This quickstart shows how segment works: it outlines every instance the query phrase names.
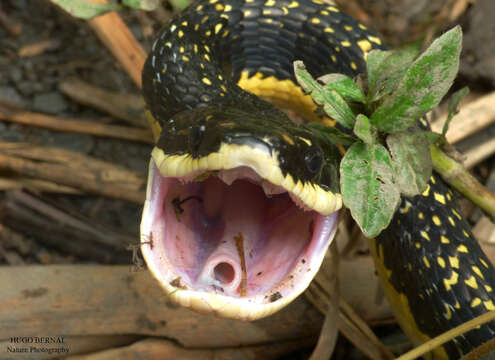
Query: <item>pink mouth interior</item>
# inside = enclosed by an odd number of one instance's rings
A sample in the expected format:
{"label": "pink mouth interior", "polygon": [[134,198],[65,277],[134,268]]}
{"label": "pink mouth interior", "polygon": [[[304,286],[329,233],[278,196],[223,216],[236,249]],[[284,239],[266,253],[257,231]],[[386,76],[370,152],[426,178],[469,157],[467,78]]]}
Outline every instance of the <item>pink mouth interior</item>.
{"label": "pink mouth interior", "polygon": [[163,178],[153,165],[152,194],[150,230],[152,236],[156,261],[161,263],[161,271],[172,285],[198,291],[212,291],[233,297],[250,296],[268,293],[277,287],[283,293],[290,290],[292,279],[302,276],[301,272],[309,272],[313,261],[318,251],[325,251],[335,227],[336,214],[324,217],[313,211],[304,211],[294,203],[287,192],[266,195],[262,187],[253,181],[252,171],[247,168],[236,169],[235,179],[229,186],[216,176],[210,175],[205,181],[184,183],[175,178]]}

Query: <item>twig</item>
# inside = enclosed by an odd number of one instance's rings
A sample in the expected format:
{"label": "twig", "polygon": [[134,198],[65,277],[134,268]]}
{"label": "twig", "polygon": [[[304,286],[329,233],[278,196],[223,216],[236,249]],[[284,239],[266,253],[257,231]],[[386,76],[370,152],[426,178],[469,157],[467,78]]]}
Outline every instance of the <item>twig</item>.
{"label": "twig", "polygon": [[25,45],[19,49],[17,53],[19,57],[31,57],[36,56],[42,54],[47,51],[52,51],[57,49],[61,44],[60,40],[56,39],[49,39],[45,40],[30,44]]}
{"label": "twig", "polygon": [[98,194],[121,199],[140,204],[144,202],[145,195],[144,191],[145,177],[118,166],[80,154],[61,149],[29,145],[30,144],[0,142],[0,169],[8,170],[20,175],[44,180]]}
{"label": "twig", "polygon": [[[89,25],[93,28],[99,38],[118,60],[127,72],[136,85],[141,89],[141,73],[146,57],[146,52],[136,40],[128,28],[116,12],[110,12],[100,16],[96,17],[88,21]],[[93,2],[106,3],[106,0],[92,0]]]}
{"label": "twig", "polygon": [[71,78],[60,82],[59,87],[62,92],[76,101],[82,104],[93,107],[109,114],[116,118],[123,120],[132,125],[140,127],[149,127],[143,115],[144,111],[144,103],[142,97],[140,96],[109,91],[95,86],[76,78]]}
{"label": "twig", "polygon": [[153,143],[151,132],[147,129],[135,128],[122,126],[101,124],[96,122],[83,121],[56,117],[38,113],[10,110],[0,104],[0,120],[17,123],[25,125],[36,126],[58,131],[71,132],[116,138],[147,143]]}
{"label": "twig", "polygon": [[447,155],[436,146],[431,144],[430,148],[434,169],[439,172],[443,179],[479,207],[494,220],[495,218],[495,195],[487,189],[480,183],[459,163]]}

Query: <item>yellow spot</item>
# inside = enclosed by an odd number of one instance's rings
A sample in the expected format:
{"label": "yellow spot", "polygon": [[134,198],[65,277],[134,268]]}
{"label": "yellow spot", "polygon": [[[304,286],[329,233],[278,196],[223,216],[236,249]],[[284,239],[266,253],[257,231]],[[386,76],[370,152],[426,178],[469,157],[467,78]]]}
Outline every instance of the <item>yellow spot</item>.
{"label": "yellow spot", "polygon": [[460,302],[459,304],[458,300],[456,300],[456,304],[453,306],[457,309],[460,309]]}
{"label": "yellow spot", "polygon": [[312,142],[310,140],[303,137],[299,137],[301,136],[297,137],[302,141],[306,143],[308,146],[312,146]]}
{"label": "yellow spot", "polygon": [[344,47],[350,47],[351,45],[351,43],[349,41],[345,40],[346,41],[341,41],[341,45]]}
{"label": "yellow spot", "polygon": [[435,200],[445,205],[446,204],[444,195],[440,194],[435,192],[434,195]]}
{"label": "yellow spot", "polygon": [[195,24],[194,29],[196,31],[200,30],[199,29],[200,24],[199,26],[199,24]]}
{"label": "yellow spot", "polygon": [[205,32],[205,36],[208,37],[211,35],[211,31],[209,30]]}
{"label": "yellow spot", "polygon": [[357,66],[353,61],[352,63],[351,61],[350,66],[353,70],[357,70]]}
{"label": "yellow spot", "polygon": [[335,7],[331,6],[330,6],[326,8],[328,10],[334,12],[339,12],[339,9]]}
{"label": "yellow spot", "polygon": [[219,93],[219,96],[224,97],[225,95],[225,93]]}
{"label": "yellow spot", "polygon": [[459,253],[460,252],[463,253],[468,253],[468,250],[466,246],[464,245],[459,245],[457,249]]}
{"label": "yellow spot", "polygon": [[402,214],[406,214],[409,211],[410,207],[410,203],[406,201],[404,207],[399,208],[399,212]]}
{"label": "yellow spot", "polygon": [[485,289],[489,292],[492,292],[492,287],[488,285],[485,285]]}
{"label": "yellow spot", "polygon": [[478,285],[475,277],[473,276],[472,275],[469,279],[465,280],[465,283],[469,286],[475,289],[478,289]]}
{"label": "yellow spot", "polygon": [[284,15],[286,15],[290,12],[289,11],[286,7],[282,7],[282,8]]}
{"label": "yellow spot", "polygon": [[208,85],[211,85],[212,84],[210,80],[208,78],[204,77],[202,80],[202,82]]}
{"label": "yellow spot", "polygon": [[334,48],[336,52],[340,52],[340,47],[337,46]]}
{"label": "yellow spot", "polygon": [[484,301],[484,305],[486,309],[490,311],[495,310],[495,306],[491,300],[487,301]]}
{"label": "yellow spot", "polygon": [[273,12],[269,9],[263,9],[263,15],[271,15],[272,13]]}
{"label": "yellow spot", "polygon": [[164,74],[165,72],[166,74],[167,68],[166,67],[163,67],[161,72]]}
{"label": "yellow spot", "polygon": [[334,33],[335,31],[333,28],[329,27],[325,27],[324,30],[324,32],[329,33]]}
{"label": "yellow spot", "polygon": [[352,26],[346,25],[345,24],[344,29],[347,31],[352,31],[353,30]]}
{"label": "yellow spot", "polygon": [[466,238],[469,238],[469,234],[465,231],[467,230],[463,230],[463,233]]}
{"label": "yellow spot", "polygon": [[249,17],[251,15],[251,11],[249,10],[245,10],[244,12],[244,16],[247,17]]}
{"label": "yellow spot", "polygon": [[441,222],[438,216],[434,215],[432,218],[433,222],[436,226],[440,226],[441,224]]}
{"label": "yellow spot", "polygon": [[445,260],[441,257],[437,257],[437,261],[440,267],[445,268],[446,262],[445,264]]}
{"label": "yellow spot", "polygon": [[462,219],[461,215],[454,209],[452,209],[452,213],[460,220]]}
{"label": "yellow spot", "polygon": [[480,269],[475,265],[473,265],[472,268],[473,272],[474,272],[482,279],[484,279],[484,277]]}
{"label": "yellow spot", "polygon": [[448,238],[443,235],[441,235],[441,243],[445,244],[449,244],[450,242]]}
{"label": "yellow spot", "polygon": [[479,259],[481,263],[482,263],[484,267],[488,268],[489,267],[487,263],[485,262],[487,261],[483,261],[485,260],[481,258]]}
{"label": "yellow spot", "polygon": [[165,45],[166,46],[169,48],[173,47],[172,46],[171,42],[166,42]]}
{"label": "yellow spot", "polygon": [[452,199],[452,197],[450,193],[447,193],[446,196],[447,200],[451,201]]}
{"label": "yellow spot", "polygon": [[447,291],[450,291],[451,289],[451,285],[453,285],[457,284],[458,278],[458,273],[457,273],[453,271],[451,277],[448,279],[444,279],[444,285]]}
{"label": "yellow spot", "polygon": [[299,7],[299,3],[296,1],[292,1],[288,6],[288,8],[295,8]]}
{"label": "yellow spot", "polygon": [[424,218],[424,214],[421,212],[419,212],[418,217],[419,219],[423,220]]}
{"label": "yellow spot", "polygon": [[219,80],[223,80],[223,76],[220,74],[219,73],[218,78]]}
{"label": "yellow spot", "polygon": [[452,317],[452,313],[449,305],[448,304],[444,304],[446,312],[444,313],[444,317],[448,320],[450,320]]}
{"label": "yellow spot", "polygon": [[283,132],[282,137],[288,144],[293,145],[295,144],[292,138],[287,135],[284,133]]}
{"label": "yellow spot", "polygon": [[436,182],[436,180],[434,176],[432,176],[434,175],[430,176],[430,180],[434,185]]}
{"label": "yellow spot", "polygon": [[417,242],[415,244],[416,248],[420,249],[419,248],[421,247],[421,243]]}
{"label": "yellow spot", "polygon": [[411,271],[412,271],[412,266],[409,262],[408,264],[408,270]]}
{"label": "yellow spot", "polygon": [[320,19],[318,18],[312,18],[311,21],[313,24],[318,24],[320,23]]}
{"label": "yellow spot", "polygon": [[210,0],[209,3],[212,4],[216,3],[218,0]]}
{"label": "yellow spot", "polygon": [[225,5],[225,12],[230,12],[232,10],[232,6],[230,4],[226,4],[228,5]]}
{"label": "yellow spot", "polygon": [[182,56],[182,58],[184,62],[188,62],[189,60],[190,59],[186,56]]}
{"label": "yellow spot", "polygon": [[276,1],[274,0],[267,0],[265,3],[266,6],[272,6],[276,5]]}
{"label": "yellow spot", "polygon": [[183,21],[181,24],[184,26],[187,26],[188,24],[188,22],[187,21]]}
{"label": "yellow spot", "polygon": [[184,53],[184,47],[181,46],[179,49],[180,53]]}
{"label": "yellow spot", "polygon": [[223,11],[225,7],[223,6],[225,5],[223,5],[219,3],[220,4],[216,4],[215,7],[216,11]]}
{"label": "yellow spot", "polygon": [[227,91],[227,87],[226,89],[225,85],[221,85],[220,87],[225,93]]}
{"label": "yellow spot", "polygon": [[204,54],[204,56],[205,60],[210,61],[210,58],[208,54]]}
{"label": "yellow spot", "polygon": [[480,305],[482,302],[480,298],[476,297],[477,298],[474,298],[471,302],[470,306],[473,308]]}
{"label": "yellow spot", "polygon": [[455,222],[453,218],[449,216],[448,219],[451,225],[454,226],[455,226]]}
{"label": "yellow spot", "polygon": [[222,34],[222,38],[226,38],[224,37],[228,36],[229,32],[228,30],[224,30],[224,32]]}
{"label": "yellow spot", "polygon": [[430,268],[430,263],[426,256],[423,257],[423,262],[424,262],[426,267],[429,268]]}
{"label": "yellow spot", "polygon": [[[266,21],[265,22],[270,24],[273,23],[273,19],[272,18],[268,18],[264,20]],[[302,34],[298,34],[302,37],[304,37],[300,35]]]}
{"label": "yellow spot", "polygon": [[430,186],[428,183],[427,186],[425,190],[422,194],[422,196],[426,197],[429,196]]}
{"label": "yellow spot", "polygon": [[358,45],[364,53],[365,53],[371,50],[372,48],[372,47],[371,43],[367,40],[361,40],[357,42]]}
{"label": "yellow spot", "polygon": [[367,30],[367,27],[366,26],[362,24],[358,24],[358,27],[363,30]]}
{"label": "yellow spot", "polygon": [[178,38],[182,38],[184,34],[182,30],[179,30],[178,33]]}
{"label": "yellow spot", "polygon": [[199,12],[203,9],[203,5],[199,5],[196,7],[196,11]]}
{"label": "yellow spot", "polygon": [[382,43],[380,38],[373,36],[368,36],[368,39],[372,42],[377,43],[375,44],[381,45],[381,43]]}
{"label": "yellow spot", "polygon": [[320,0],[312,0],[313,3],[321,5],[325,3],[324,2]]}
{"label": "yellow spot", "polygon": [[208,45],[204,45],[204,49],[208,52],[210,52],[210,49]]}
{"label": "yellow spot", "polygon": [[335,56],[336,55],[331,55],[331,60],[334,62],[338,61],[337,60]]}
{"label": "yellow spot", "polygon": [[218,34],[221,29],[222,29],[223,25],[224,24],[218,23],[220,24],[215,25],[214,32],[215,30],[215,34]]}
{"label": "yellow spot", "polygon": [[451,267],[456,268],[458,269],[459,267],[459,259],[456,257],[450,257],[449,255],[449,260]]}
{"label": "yellow spot", "polygon": [[422,237],[429,241],[430,241],[430,239],[428,233],[424,232],[426,231],[421,231],[420,233]]}
{"label": "yellow spot", "polygon": [[330,15],[329,14],[329,12],[325,10],[322,10],[320,13],[326,16]]}
{"label": "yellow spot", "polygon": [[193,49],[194,47],[194,53],[197,53],[198,52],[198,48],[197,44],[194,44]]}
{"label": "yellow spot", "polygon": [[203,63],[200,63],[200,67],[203,71],[205,68],[205,67]]}

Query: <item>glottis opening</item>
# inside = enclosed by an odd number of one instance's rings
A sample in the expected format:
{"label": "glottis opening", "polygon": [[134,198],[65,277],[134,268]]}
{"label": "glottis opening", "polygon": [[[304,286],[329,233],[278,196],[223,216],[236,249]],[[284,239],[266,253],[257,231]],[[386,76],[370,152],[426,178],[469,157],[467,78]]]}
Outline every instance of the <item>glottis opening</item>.
{"label": "glottis opening", "polygon": [[[328,216],[323,216],[298,204],[288,192],[279,186],[264,182],[251,168],[245,167],[193,175],[186,178],[164,178],[152,162],[148,187],[148,197],[143,216],[141,230],[143,238],[151,238],[153,245],[142,245],[143,253],[150,269],[166,289],[178,289],[191,295],[212,294],[226,296],[231,303],[233,299],[259,304],[270,304],[286,297],[293,298],[307,286],[318,269],[336,228],[336,213]],[[195,308],[190,303],[183,305]]]}

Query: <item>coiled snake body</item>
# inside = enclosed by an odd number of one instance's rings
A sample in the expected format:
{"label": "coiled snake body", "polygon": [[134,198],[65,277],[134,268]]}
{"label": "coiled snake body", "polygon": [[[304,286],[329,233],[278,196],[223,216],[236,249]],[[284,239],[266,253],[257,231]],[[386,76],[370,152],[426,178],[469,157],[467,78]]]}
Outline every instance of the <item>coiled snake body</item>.
{"label": "coiled snake body", "polygon": [[[365,54],[372,49],[384,47],[379,39],[360,23],[320,0],[202,0],[192,5],[169,23],[158,35],[143,71],[143,88],[156,141],[151,161],[147,200],[141,227],[142,235],[153,239],[153,246],[143,245],[142,250],[151,270],[175,301],[199,311],[214,312],[222,316],[252,319],[268,315],[288,303],[309,284],[335,231],[336,212],[341,206],[337,174],[338,150],[315,135],[307,126],[295,124],[273,106],[254,95],[260,96],[274,104],[294,109],[310,120],[320,120],[313,112],[316,107],[294,82],[293,60],[303,60],[310,73],[315,77],[332,72],[356,75],[365,69]],[[402,326],[414,342],[420,343],[495,307],[495,271],[477,243],[455,202],[453,193],[435,173],[425,192],[413,198],[404,198],[391,225],[376,240],[370,240],[370,248],[387,295]],[[490,323],[457,338],[434,352],[440,357],[457,358],[495,336],[495,325]]]}

